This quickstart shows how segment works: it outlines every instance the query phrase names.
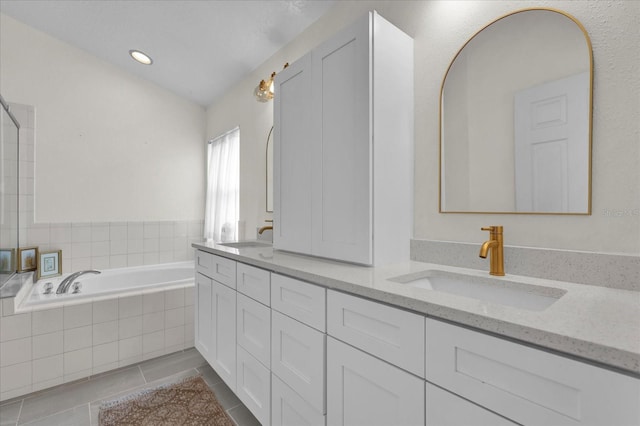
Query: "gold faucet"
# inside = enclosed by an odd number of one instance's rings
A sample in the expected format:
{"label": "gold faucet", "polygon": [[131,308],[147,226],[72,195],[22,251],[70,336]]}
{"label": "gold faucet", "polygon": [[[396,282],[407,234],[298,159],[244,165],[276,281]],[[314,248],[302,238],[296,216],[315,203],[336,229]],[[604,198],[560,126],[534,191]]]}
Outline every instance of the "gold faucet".
{"label": "gold faucet", "polygon": [[490,232],[490,239],[482,244],[479,255],[482,258],[486,258],[489,253],[490,256],[490,275],[505,276],[504,267],[503,242],[503,226],[482,227],[481,230]]}
{"label": "gold faucet", "polygon": [[268,230],[272,230],[273,228],[272,224],[267,226],[265,226],[261,227],[258,231],[258,235],[259,234],[261,235],[264,231]]}
{"label": "gold faucet", "polygon": [[[273,230],[273,225],[262,226],[258,231],[258,234],[262,235],[263,232],[267,230]],[[273,220],[265,220],[265,222],[269,222],[273,223]]]}

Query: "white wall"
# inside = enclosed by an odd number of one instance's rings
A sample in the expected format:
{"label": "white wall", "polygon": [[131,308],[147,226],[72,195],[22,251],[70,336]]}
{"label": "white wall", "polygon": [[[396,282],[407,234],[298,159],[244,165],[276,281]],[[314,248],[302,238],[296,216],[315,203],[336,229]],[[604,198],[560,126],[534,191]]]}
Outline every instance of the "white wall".
{"label": "white wall", "polygon": [[89,222],[202,220],[204,210],[205,128],[206,118],[204,108],[155,85],[133,76],[82,51],[31,28],[3,14],[0,19],[0,92],[7,101],[35,106],[36,115],[35,222]]}
{"label": "white wall", "polygon": [[[506,244],[549,248],[636,254],[640,253],[640,174],[639,111],[640,81],[638,77],[640,29],[637,24],[640,14],[640,2],[544,1],[341,1],[325,16],[266,62],[222,99],[207,110],[208,122],[207,136],[211,137],[239,124],[241,128],[241,215],[250,230],[264,217],[264,145],[272,118],[272,103],[259,104],[252,97],[252,88],[271,72],[280,70],[284,62],[293,61],[368,10],[373,9],[415,38],[415,187],[414,238],[468,242],[482,242],[487,235],[478,228],[499,223],[505,226]],[[584,24],[593,44],[595,69],[593,140],[593,212],[592,216],[438,214],[438,111],[440,87],[448,65],[459,49],[477,30],[498,17],[525,7],[551,7],[567,11]]]}

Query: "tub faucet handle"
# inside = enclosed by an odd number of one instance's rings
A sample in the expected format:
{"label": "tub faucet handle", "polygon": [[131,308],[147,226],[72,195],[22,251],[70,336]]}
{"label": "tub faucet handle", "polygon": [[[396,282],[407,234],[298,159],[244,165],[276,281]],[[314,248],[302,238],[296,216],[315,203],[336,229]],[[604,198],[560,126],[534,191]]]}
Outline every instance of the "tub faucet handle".
{"label": "tub faucet handle", "polygon": [[61,294],[66,293],[71,285],[74,281],[76,279],[82,275],[87,274],[99,274],[102,272],[95,270],[86,270],[84,271],[80,271],[72,274],[63,280],[56,290],[56,294]]}

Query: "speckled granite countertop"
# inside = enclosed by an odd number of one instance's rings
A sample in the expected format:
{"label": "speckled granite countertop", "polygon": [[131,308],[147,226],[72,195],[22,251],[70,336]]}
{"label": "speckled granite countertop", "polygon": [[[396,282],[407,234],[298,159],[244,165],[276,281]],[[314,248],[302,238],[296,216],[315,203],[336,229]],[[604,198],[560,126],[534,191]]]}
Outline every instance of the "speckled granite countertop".
{"label": "speckled granite countertop", "polygon": [[627,371],[640,377],[640,292],[511,275],[495,279],[547,287],[552,292],[567,292],[544,311],[531,311],[473,299],[442,292],[412,287],[389,279],[432,269],[461,273],[477,277],[488,277],[488,272],[412,261],[383,267],[366,267],[274,250],[270,247],[232,248],[213,243],[196,243],[192,246],[201,250],[316,284],[372,299],[437,318],[451,321]]}

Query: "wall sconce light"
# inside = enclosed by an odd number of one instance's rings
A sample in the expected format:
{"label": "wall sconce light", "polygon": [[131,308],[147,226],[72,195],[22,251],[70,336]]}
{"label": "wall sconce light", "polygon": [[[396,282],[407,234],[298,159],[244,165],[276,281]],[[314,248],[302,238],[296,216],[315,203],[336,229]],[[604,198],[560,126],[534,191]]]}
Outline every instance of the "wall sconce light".
{"label": "wall sconce light", "polygon": [[[274,79],[276,75],[276,72],[273,72],[267,81],[261,80],[257,86],[254,91],[255,96],[257,101],[262,102],[267,102],[273,99],[274,95]],[[289,62],[284,64],[283,69],[287,68],[289,66]]]}

